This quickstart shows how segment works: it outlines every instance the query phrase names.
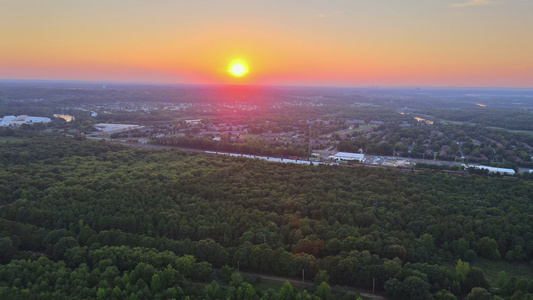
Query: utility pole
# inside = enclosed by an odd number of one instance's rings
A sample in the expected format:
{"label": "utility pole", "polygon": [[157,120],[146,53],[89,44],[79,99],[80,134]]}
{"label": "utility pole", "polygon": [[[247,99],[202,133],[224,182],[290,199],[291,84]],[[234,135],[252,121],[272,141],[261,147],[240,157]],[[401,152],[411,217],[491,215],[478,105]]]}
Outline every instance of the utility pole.
{"label": "utility pole", "polygon": [[309,129],[309,151],[308,149],[309,155],[311,155],[311,140],[312,126],[310,122]]}
{"label": "utility pole", "polygon": [[305,269],[302,269],[302,283],[305,283],[305,278],[304,280],[305,276]]}
{"label": "utility pole", "polygon": [[373,277],[373,286],[372,293],[374,293],[375,289],[375,277]]}
{"label": "utility pole", "polygon": [[238,261],[238,265],[237,268],[239,272],[240,263],[239,259]]}

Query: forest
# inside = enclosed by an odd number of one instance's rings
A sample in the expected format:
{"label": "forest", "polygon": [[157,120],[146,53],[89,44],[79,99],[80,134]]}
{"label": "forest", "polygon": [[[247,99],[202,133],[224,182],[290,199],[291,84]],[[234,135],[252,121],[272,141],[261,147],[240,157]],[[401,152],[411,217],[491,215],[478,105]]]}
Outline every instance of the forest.
{"label": "forest", "polygon": [[531,117],[531,111],[511,109],[504,109],[500,108],[496,109],[481,109],[471,109],[456,111],[458,110],[447,110],[441,109],[437,110],[425,111],[425,113],[429,113],[440,119],[463,122],[476,124],[486,126],[492,126],[516,130],[526,130],[530,131],[533,130],[533,121]]}
{"label": "forest", "polygon": [[[356,299],[361,296],[341,286],[371,289],[373,284],[389,299],[527,299],[533,297],[533,274],[530,263],[533,258],[533,183],[517,178],[492,178],[476,175],[456,175],[423,171],[417,173],[369,167],[315,166],[274,163],[260,160],[186,152],[176,149],[150,150],[130,148],[102,141],[89,141],[84,138],[38,137],[19,141],[0,142],[0,298],[5,299],[172,299]],[[301,278],[303,269],[306,279],[316,284],[302,290],[286,282],[276,289],[260,289],[260,280],[246,272]],[[491,266],[509,265],[508,270],[493,271]],[[525,276],[511,270],[527,268]]]}

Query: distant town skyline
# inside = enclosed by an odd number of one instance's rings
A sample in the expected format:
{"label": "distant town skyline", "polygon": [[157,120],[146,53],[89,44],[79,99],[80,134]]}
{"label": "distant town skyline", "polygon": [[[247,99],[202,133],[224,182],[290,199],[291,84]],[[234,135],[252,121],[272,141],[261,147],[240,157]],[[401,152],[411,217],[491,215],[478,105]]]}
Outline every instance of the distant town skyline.
{"label": "distant town skyline", "polygon": [[[533,41],[531,37],[533,0],[367,0],[217,1],[213,0],[181,1],[101,0],[77,2],[62,0],[39,1],[35,0],[0,1],[0,79],[107,81],[182,84],[246,84],[269,85],[376,86],[533,87]],[[245,76],[231,76],[230,66],[236,60],[246,64]]]}

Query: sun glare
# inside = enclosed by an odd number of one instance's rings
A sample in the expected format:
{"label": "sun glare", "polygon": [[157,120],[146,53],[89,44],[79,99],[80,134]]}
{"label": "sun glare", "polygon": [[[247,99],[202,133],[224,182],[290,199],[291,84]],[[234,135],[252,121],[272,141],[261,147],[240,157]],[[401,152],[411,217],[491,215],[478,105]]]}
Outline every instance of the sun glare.
{"label": "sun glare", "polygon": [[232,62],[234,63],[230,64],[229,70],[228,70],[233,76],[240,77],[244,75],[248,72],[247,68],[244,63],[240,62]]}

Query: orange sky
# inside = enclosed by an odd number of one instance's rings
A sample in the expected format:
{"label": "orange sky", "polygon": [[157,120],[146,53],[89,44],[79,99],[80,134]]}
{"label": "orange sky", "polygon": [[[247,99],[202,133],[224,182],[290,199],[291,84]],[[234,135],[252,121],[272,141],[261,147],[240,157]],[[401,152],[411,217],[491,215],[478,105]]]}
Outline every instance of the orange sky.
{"label": "orange sky", "polygon": [[[486,0],[376,0],[206,1],[158,1],[116,0],[112,1],[0,0],[0,79],[43,79],[180,83],[215,83],[351,86],[379,85],[384,86],[478,86],[533,87],[533,41],[531,37],[533,1],[517,0],[490,1]],[[228,64],[235,59],[245,60],[249,66],[249,73],[240,79],[228,75]]]}

